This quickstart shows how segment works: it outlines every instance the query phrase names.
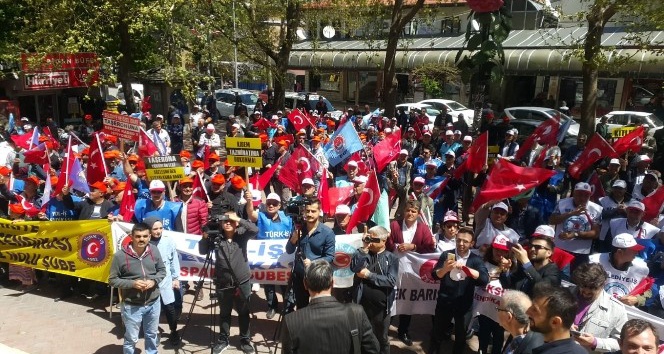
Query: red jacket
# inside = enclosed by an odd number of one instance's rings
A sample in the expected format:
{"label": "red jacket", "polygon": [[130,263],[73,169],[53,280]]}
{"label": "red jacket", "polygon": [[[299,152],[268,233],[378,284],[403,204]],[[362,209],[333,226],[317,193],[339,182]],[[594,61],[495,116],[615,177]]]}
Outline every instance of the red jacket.
{"label": "red jacket", "polygon": [[[199,198],[195,197],[191,197],[189,201],[186,206],[186,229],[181,224],[179,229],[183,229],[185,233],[191,234],[202,235],[202,227],[207,223],[208,219],[208,207],[207,203]],[[179,218],[176,222],[181,223],[181,219]],[[182,201],[178,199],[177,201]]]}
{"label": "red jacket", "polygon": [[[430,228],[423,223],[417,222],[416,231],[412,243],[416,245],[416,252],[421,254],[426,253],[433,253],[435,250],[435,245],[433,239],[433,235]],[[395,252],[396,244],[400,244],[404,243],[402,228],[402,220],[393,220],[390,225],[391,232],[386,244],[386,248],[391,252]]]}

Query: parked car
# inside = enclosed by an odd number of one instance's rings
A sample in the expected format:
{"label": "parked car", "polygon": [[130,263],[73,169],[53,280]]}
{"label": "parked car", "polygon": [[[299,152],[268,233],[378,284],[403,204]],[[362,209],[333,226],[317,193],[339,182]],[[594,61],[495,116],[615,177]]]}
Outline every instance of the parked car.
{"label": "parked car", "polygon": [[[603,116],[608,118],[607,122],[609,127],[609,132],[611,133],[616,129],[624,127],[637,126],[646,124],[650,127],[649,134],[653,134],[655,130],[661,129],[664,124],[657,116],[652,113],[633,111],[612,111]],[[599,123],[602,117],[597,119],[597,123]]]}
{"label": "parked car", "polygon": [[286,92],[285,97],[285,107],[291,109],[299,107],[303,105],[307,108],[308,111],[313,111],[321,96],[326,105],[328,113],[333,119],[338,120],[342,116],[343,112],[336,109],[328,99],[315,93],[310,93],[308,96],[308,102],[305,102],[307,95],[304,93]]}
{"label": "parked car", "polygon": [[105,97],[106,106],[106,110],[111,111],[116,113],[120,113],[118,109],[122,102],[116,97],[110,94]]}
{"label": "parked car", "polygon": [[216,106],[220,117],[224,118],[228,118],[229,116],[234,114],[236,101],[236,97],[239,97],[242,103],[247,107],[247,111],[249,114],[253,113],[256,104],[258,100],[258,96],[254,93],[250,91],[239,89],[220,89],[215,91]]}
{"label": "parked car", "polygon": [[[141,104],[144,96],[144,88],[143,84],[132,83],[131,85],[133,93],[133,98],[136,109],[136,112],[139,112],[141,108]],[[120,104],[118,110],[123,111],[121,110],[126,110],[126,102],[122,85],[118,85],[117,90],[116,97],[120,100]],[[109,93],[113,94],[112,93],[109,88]]]}
{"label": "parked car", "polygon": [[452,100],[442,99],[426,99],[417,103],[432,105],[431,106],[439,111],[439,112],[446,108],[448,114],[452,115],[453,119],[453,122],[456,122],[459,114],[463,114],[466,122],[468,126],[472,126],[473,122],[474,114],[474,110],[468,108],[461,104],[457,102]]}
{"label": "parked car", "polygon": [[408,114],[412,111],[417,112],[415,113],[420,114],[422,109],[426,109],[426,114],[429,119],[429,131],[432,131],[434,122],[437,115],[440,114],[440,111],[429,104],[415,103],[406,103],[402,104],[396,105],[396,109],[404,108],[406,113]]}
{"label": "parked car", "polygon": [[[510,121],[511,125],[518,130],[517,143],[522,144],[533,133],[538,126],[542,124],[542,121],[530,119],[523,119],[519,120],[514,120]],[[578,133],[578,123],[573,122],[565,137],[560,145],[561,150],[565,151],[565,149],[576,144]],[[574,133],[571,127],[575,125],[577,126]]]}
{"label": "parked car", "polygon": [[[550,118],[560,117],[560,124],[562,125],[572,118],[555,109],[543,107],[512,107],[508,108],[505,108],[502,117],[506,115],[510,118],[512,125],[514,120],[530,120],[542,122]],[[580,125],[574,121],[572,121],[568,132],[575,136],[579,135]]]}

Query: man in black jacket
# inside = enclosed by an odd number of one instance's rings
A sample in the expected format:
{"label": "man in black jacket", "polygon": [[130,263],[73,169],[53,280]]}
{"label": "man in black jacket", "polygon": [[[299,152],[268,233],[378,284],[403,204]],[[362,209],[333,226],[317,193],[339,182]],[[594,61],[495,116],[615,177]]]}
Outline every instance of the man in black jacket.
{"label": "man in black jacket", "polygon": [[70,191],[68,186],[64,186],[62,190],[63,198],[63,202],[66,208],[72,210],[76,210],[79,220],[104,219],[108,218],[109,214],[109,210],[113,207],[113,203],[103,197],[107,192],[107,186],[102,182],[96,182],[90,185],[90,192],[88,198],[79,202],[74,202],[71,196]]}
{"label": "man in black jacket", "polygon": [[359,346],[359,352],[365,354],[378,353],[378,342],[372,331],[371,325],[361,306],[354,304],[345,305],[338,302],[330,293],[333,286],[333,272],[332,267],[325,259],[316,259],[306,268],[305,281],[311,300],[308,306],[286,315],[282,335],[283,353],[304,353],[331,354],[352,353],[355,345]]}
{"label": "man in black jacket", "polygon": [[363,247],[359,248],[353,256],[350,268],[356,275],[356,279],[360,282],[354,288],[354,302],[362,305],[372,326],[375,335],[379,342],[381,354],[389,354],[390,346],[388,334],[390,323],[390,310],[395,297],[395,288],[399,267],[399,260],[394,254],[386,250],[386,241],[390,234],[388,230],[382,226],[373,226],[363,238]]}
{"label": "man in black jacket", "polygon": [[220,336],[217,344],[213,349],[213,354],[219,354],[228,348],[231,322],[231,313],[234,304],[238,317],[241,341],[241,350],[245,353],[255,353],[251,340],[249,325],[250,312],[249,307],[249,301],[251,294],[251,272],[249,268],[246,248],[248,240],[256,237],[258,230],[256,225],[246,220],[239,218],[235,212],[227,212],[219,216],[219,233],[211,236],[210,230],[204,231],[201,239],[198,244],[200,254],[207,254],[210,250],[215,250],[215,263],[216,289],[218,301],[220,308]]}
{"label": "man in black jacket", "polygon": [[465,315],[470,312],[473,301],[473,297],[476,286],[486,286],[489,280],[488,271],[481,257],[469,251],[473,246],[474,232],[469,228],[464,227],[459,230],[455,239],[457,249],[443,252],[440,257],[431,274],[434,279],[441,280],[439,289],[430,348],[428,353],[438,353],[444,333],[454,318],[455,325],[455,341],[453,354],[464,354],[465,344],[465,337],[468,321]]}
{"label": "man in black jacket", "polygon": [[518,263],[516,271],[502,273],[500,277],[501,285],[505,288],[519,290],[531,295],[533,286],[539,282],[546,281],[554,285],[560,285],[561,281],[561,274],[557,265],[550,260],[554,250],[554,243],[551,238],[539,235],[548,234],[553,234],[553,229],[547,225],[542,225],[537,228],[530,241],[530,246],[528,250],[524,249],[520,244],[515,244],[511,249]]}
{"label": "man in black jacket", "polygon": [[500,300],[500,305],[496,307],[498,314],[498,323],[510,334],[502,351],[503,354],[531,354],[533,349],[539,347],[544,343],[542,334],[530,330],[530,321],[526,311],[532,304],[530,297],[521,291],[513,290],[506,290],[503,294]]}

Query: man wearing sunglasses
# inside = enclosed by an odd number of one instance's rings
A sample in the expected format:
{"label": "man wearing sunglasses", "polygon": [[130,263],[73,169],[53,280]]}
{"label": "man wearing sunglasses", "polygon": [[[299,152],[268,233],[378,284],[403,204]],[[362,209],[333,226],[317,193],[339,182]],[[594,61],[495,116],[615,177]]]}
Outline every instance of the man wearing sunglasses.
{"label": "man wearing sunglasses", "polygon": [[545,281],[555,285],[560,285],[561,281],[561,275],[557,265],[551,261],[551,257],[554,251],[554,244],[551,237],[545,235],[553,236],[554,232],[553,228],[547,225],[541,225],[536,230],[531,239],[528,247],[524,247],[519,244],[514,244],[511,250],[517,261],[518,265],[515,271],[507,272],[501,274],[500,279],[501,285],[505,288],[514,289],[532,295],[532,289],[536,283]]}
{"label": "man wearing sunglasses", "polygon": [[390,310],[395,297],[395,286],[398,275],[399,261],[394,254],[386,250],[386,241],[390,232],[382,226],[373,226],[363,238],[363,245],[353,256],[350,268],[356,275],[356,280],[360,283],[354,288],[353,301],[362,305],[372,326],[375,335],[380,345],[380,353],[384,354],[389,353],[389,345],[388,332],[390,324]]}

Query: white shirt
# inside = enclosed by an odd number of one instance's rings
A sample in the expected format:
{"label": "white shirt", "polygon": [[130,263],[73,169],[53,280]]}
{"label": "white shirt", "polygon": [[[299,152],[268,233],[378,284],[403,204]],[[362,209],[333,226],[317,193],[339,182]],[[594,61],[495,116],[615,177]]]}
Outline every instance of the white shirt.
{"label": "white shirt", "polygon": [[191,113],[189,117],[190,122],[191,122],[193,127],[197,126],[200,119],[203,119],[203,115],[202,112],[197,112],[199,113]]}
{"label": "white shirt", "polygon": [[448,239],[442,234],[436,234],[437,241],[437,245],[436,247],[438,252],[442,252],[455,249],[456,248],[456,244],[455,239]]}
{"label": "white shirt", "polygon": [[199,146],[209,145],[212,148],[217,148],[221,146],[221,141],[219,135],[215,133],[208,137],[207,133],[203,133],[205,134],[201,134],[199,141]]}
{"label": "white shirt", "polygon": [[[588,201],[586,208],[586,213],[581,215],[570,217],[555,226],[555,234],[554,241],[556,246],[566,251],[579,254],[590,254],[593,239],[579,239],[563,240],[558,237],[563,232],[583,232],[590,231],[593,226],[601,222],[601,217],[602,207],[594,202]],[[556,214],[565,214],[577,209],[573,202],[573,198],[569,197],[559,201],[553,213]]]}
{"label": "white shirt", "polygon": [[477,237],[476,246],[478,248],[484,245],[491,244],[497,235],[501,234],[509,238],[512,243],[518,243],[520,236],[516,231],[506,226],[505,225],[503,230],[500,230],[494,227],[492,223],[490,218],[487,218],[485,227],[482,230]]}
{"label": "white shirt", "polygon": [[[618,203],[616,203],[610,196],[606,196],[599,199],[599,203],[603,210],[610,210],[614,209],[618,207]],[[599,237],[600,240],[604,240],[607,232],[609,231],[609,223],[612,219],[602,219],[601,225],[601,229]],[[629,201],[624,199],[623,202],[625,205]]]}
{"label": "white shirt", "polygon": [[604,290],[611,295],[618,298],[626,295],[636,287],[648,274],[649,270],[645,261],[639,258],[635,258],[627,270],[623,271],[618,270],[612,266],[609,260],[610,253],[592,254],[589,259],[591,263],[598,263],[602,265],[606,272],[608,277],[605,283]]}
{"label": "white shirt", "polygon": [[417,223],[416,221],[410,229],[406,224],[404,220],[402,223],[402,232],[404,243],[412,243],[417,227]]}
{"label": "white shirt", "polygon": [[614,237],[619,234],[623,233],[627,233],[632,235],[635,239],[651,239],[659,233],[660,229],[649,223],[645,222],[641,222],[639,225],[633,226],[628,225],[626,218],[618,218],[610,221],[610,225],[611,235]]}

